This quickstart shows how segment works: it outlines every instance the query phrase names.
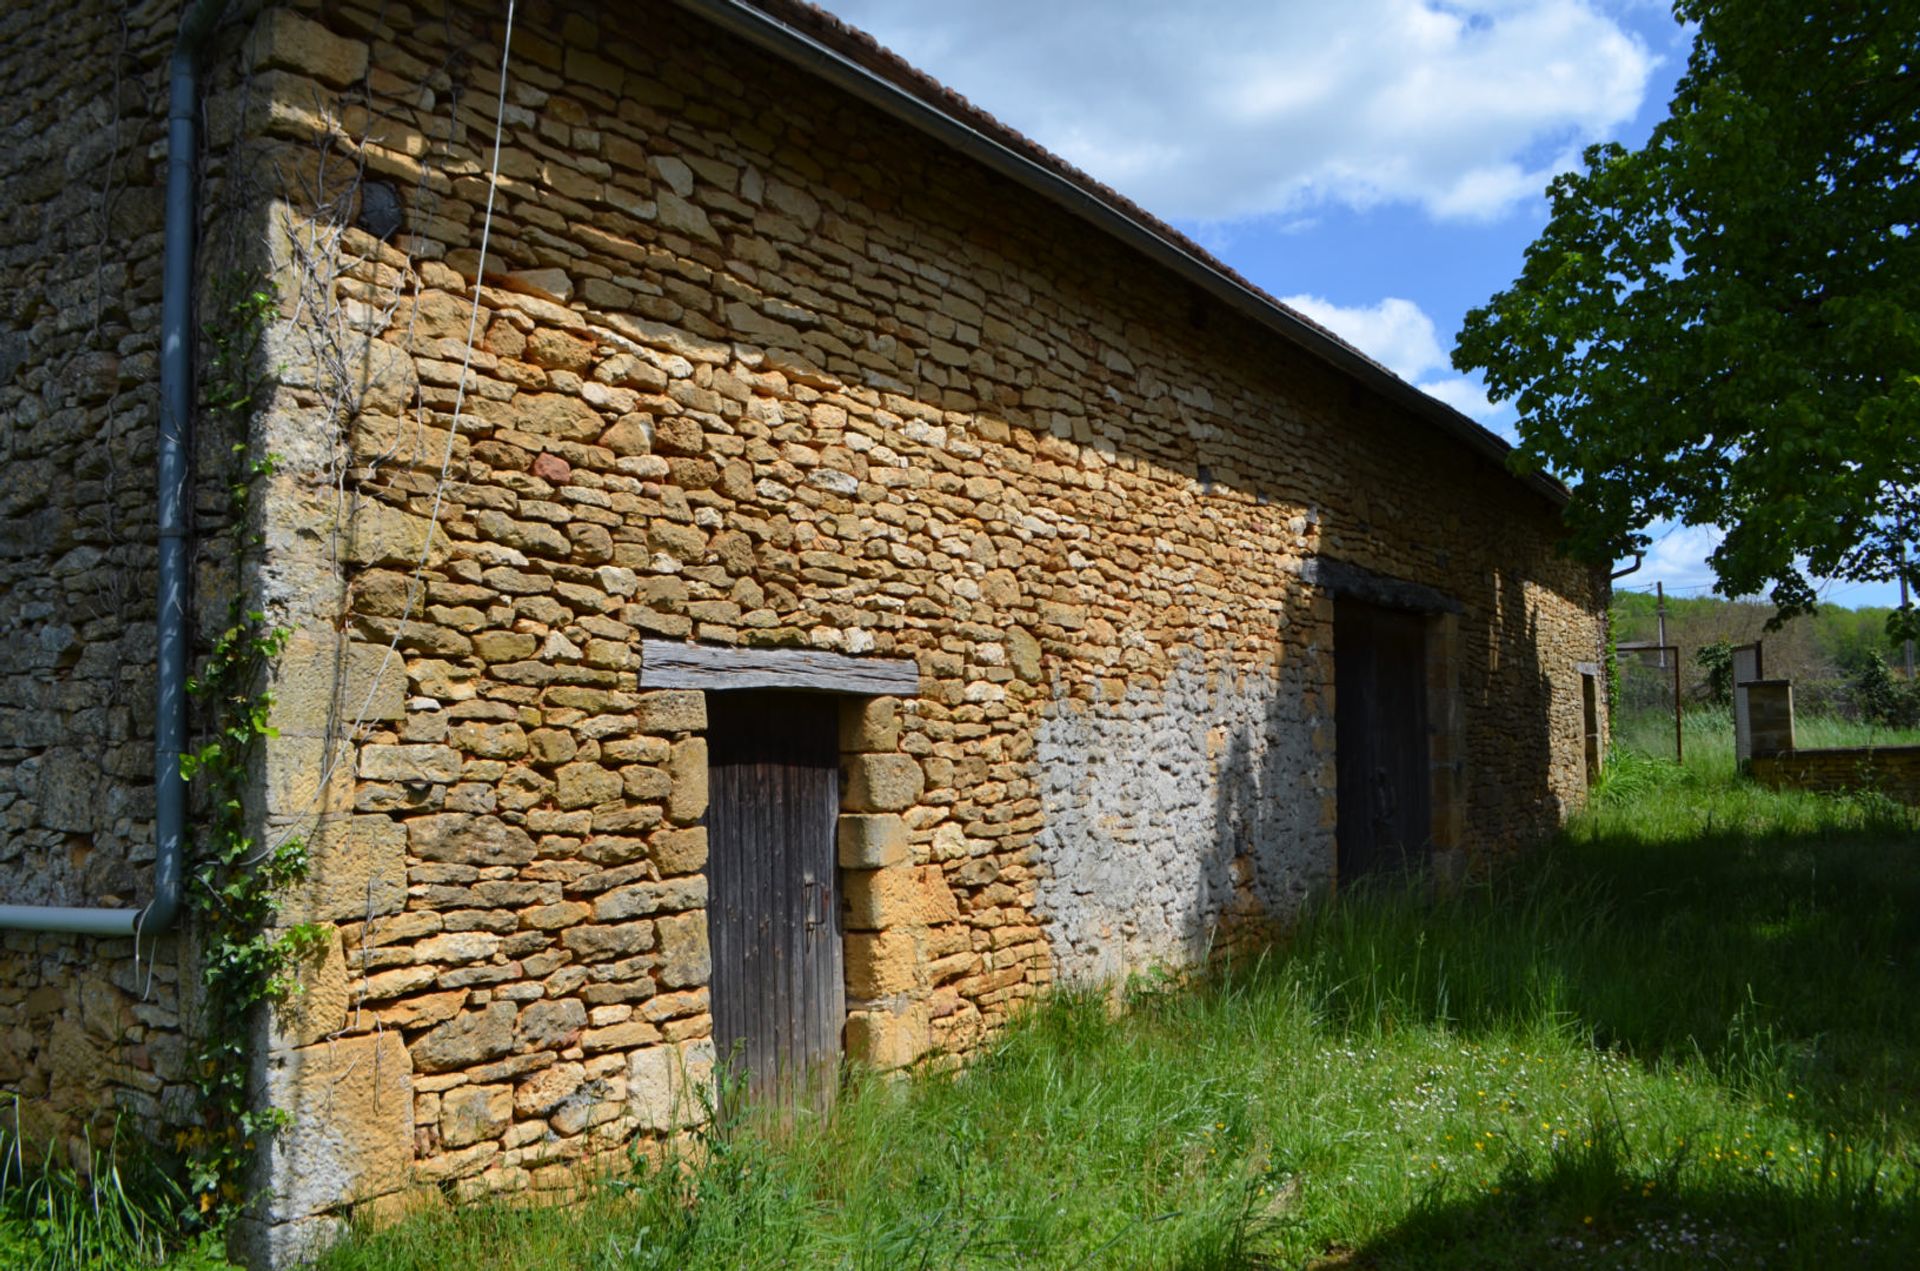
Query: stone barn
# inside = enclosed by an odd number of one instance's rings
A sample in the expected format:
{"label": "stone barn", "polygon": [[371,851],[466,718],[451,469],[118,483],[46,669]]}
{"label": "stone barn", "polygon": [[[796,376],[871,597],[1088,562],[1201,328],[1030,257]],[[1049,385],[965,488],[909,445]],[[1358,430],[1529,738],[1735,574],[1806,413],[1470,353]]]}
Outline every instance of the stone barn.
{"label": "stone barn", "polygon": [[[636,1136],[669,1136],[694,1114],[689,1089],[727,1062],[764,1088],[827,1081],[843,1059],[889,1068],[966,1052],[1035,993],[1243,949],[1358,875],[1411,870],[1453,879],[1553,830],[1582,798],[1606,720],[1597,684],[1607,580],[1557,555],[1562,489],[1506,470],[1504,443],[1237,277],[1190,241],[818,11],[792,0],[414,0],[74,2],[13,5],[0,20],[0,501],[0,1082],[36,1143],[114,1118],[173,1143],[206,1120],[207,1037],[248,1020],[249,1100],[288,1114],[260,1162],[245,1223],[257,1260],[283,1262],[412,1197],[556,1190]],[[209,956],[217,850],[284,866],[273,930],[300,932],[296,997],[248,1014]],[[258,707],[269,724],[252,748],[204,749]]]}

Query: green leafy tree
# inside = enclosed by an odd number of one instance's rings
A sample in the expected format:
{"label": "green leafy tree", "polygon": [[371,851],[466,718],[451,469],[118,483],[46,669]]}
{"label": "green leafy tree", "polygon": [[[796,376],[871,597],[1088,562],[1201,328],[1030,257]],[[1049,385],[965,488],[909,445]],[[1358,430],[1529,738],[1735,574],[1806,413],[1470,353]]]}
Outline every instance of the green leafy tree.
{"label": "green leafy tree", "polygon": [[[1902,547],[1920,518],[1920,187],[1920,0],[1675,0],[1676,19],[1699,25],[1687,70],[1661,123],[1641,150],[1606,143],[1587,150],[1584,170],[1556,178],[1549,190],[1553,213],[1514,284],[1468,315],[1453,361],[1461,370],[1483,370],[1493,398],[1514,401],[1520,416],[1519,467],[1552,470],[1575,489],[1568,520],[1574,553],[1601,562],[1647,546],[1646,526],[1659,519],[1725,526],[1727,537],[1711,557],[1722,593],[1771,594],[1780,618],[1814,607],[1810,575],[1871,582],[1920,573]],[[1915,625],[1911,608],[1889,622],[1896,636]]]}
{"label": "green leafy tree", "polygon": [[1724,639],[1700,647],[1696,650],[1695,661],[1702,673],[1704,696],[1712,704],[1725,706],[1732,704],[1734,683],[1734,647]]}
{"label": "green leafy tree", "polygon": [[1920,725],[1920,686],[1895,677],[1882,654],[1874,650],[1854,676],[1853,690],[1855,702],[1863,717],[1873,723],[1895,728],[1910,728]]}

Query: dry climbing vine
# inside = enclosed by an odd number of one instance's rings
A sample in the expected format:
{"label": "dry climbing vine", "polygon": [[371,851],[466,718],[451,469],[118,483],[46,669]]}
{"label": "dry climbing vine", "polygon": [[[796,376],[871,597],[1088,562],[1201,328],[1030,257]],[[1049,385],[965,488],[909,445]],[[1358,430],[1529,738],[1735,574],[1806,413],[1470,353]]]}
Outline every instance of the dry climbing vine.
{"label": "dry climbing vine", "polygon": [[[285,645],[289,633],[249,605],[246,587],[236,586],[225,624],[188,691],[202,703],[208,728],[203,743],[181,759],[182,774],[199,792],[189,845],[187,898],[199,940],[203,1001],[193,1058],[194,1079],[201,1096],[201,1122],[181,1137],[188,1155],[189,1185],[202,1221],[218,1224],[232,1215],[244,1198],[243,1177],[263,1136],[286,1122],[282,1109],[254,1107],[248,1091],[249,1049],[258,1011],[298,992],[297,965],[319,947],[323,933],[316,925],[276,926],[280,894],[307,871],[305,842],[293,837],[264,847],[252,834],[246,800],[251,759],[260,741],[274,735],[265,670]],[[257,387],[254,362],[267,324],[278,311],[275,291],[238,274],[217,279],[210,298],[214,318],[202,327],[208,359],[201,383],[207,414],[244,438]],[[236,568],[259,541],[251,519],[252,490],[274,469],[274,460],[241,440],[231,445],[228,487]]]}
{"label": "dry climbing vine", "polygon": [[[203,1113],[199,1124],[183,1136],[194,1203],[205,1221],[217,1225],[239,1212],[254,1153],[266,1137],[292,1120],[284,1109],[255,1105],[249,1054],[260,1012],[300,991],[298,967],[324,946],[327,927],[311,924],[279,927],[279,898],[308,868],[304,840],[284,834],[255,835],[248,804],[251,755],[273,733],[267,672],[290,638],[241,582],[201,672],[188,686],[207,714],[206,741],[181,763],[197,793],[187,892],[200,942],[204,1006],[192,1060]],[[348,252],[347,241],[366,174],[366,139],[350,138],[323,104],[311,155],[278,174],[288,217],[276,274],[289,279],[286,292],[240,273],[223,276],[211,288],[201,391],[208,418],[244,438],[262,385],[258,355],[269,325],[281,322],[284,302],[293,339],[285,353],[311,378],[303,385],[329,426],[348,439],[364,398],[365,349],[375,333],[388,329],[404,302],[405,279],[388,284],[374,260]],[[275,471],[276,459],[243,441],[231,447],[228,487],[237,568],[260,543],[252,516],[254,491]],[[351,445],[324,450],[317,475],[334,488],[344,523],[353,499],[348,486],[367,484],[399,444],[385,452],[353,455]],[[351,717],[353,703],[336,703],[329,725],[322,785],[345,749],[363,721]],[[414,202],[426,205],[425,174]]]}

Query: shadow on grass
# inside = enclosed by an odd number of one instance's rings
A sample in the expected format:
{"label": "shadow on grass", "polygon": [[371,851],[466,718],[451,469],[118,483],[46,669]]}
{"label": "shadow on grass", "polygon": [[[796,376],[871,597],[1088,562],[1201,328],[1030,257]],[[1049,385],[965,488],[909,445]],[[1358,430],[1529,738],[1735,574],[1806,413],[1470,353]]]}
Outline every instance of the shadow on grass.
{"label": "shadow on grass", "polygon": [[1645,1061],[1696,1052],[1725,1075],[1764,1086],[1786,1084],[1809,1117],[1863,1131],[1895,1123],[1907,1137],[1920,1130],[1920,876],[1920,843],[1911,826],[1766,831],[1719,830],[1704,821],[1700,830],[1658,850],[1629,834],[1601,832],[1567,849],[1613,898],[1610,920],[1596,950],[1555,956],[1569,989],[1567,1005],[1601,1047],[1619,1046]]}
{"label": "shadow on grass", "polygon": [[1416,886],[1351,890],[1334,906],[1308,917],[1285,955],[1250,973],[1306,982],[1317,1017],[1333,1027],[1361,1031],[1440,1022],[1464,1034],[1547,1025],[1647,1065],[1698,1060],[1735,1086],[1791,1100],[1810,1125],[1913,1136],[1920,1133],[1920,867],[1920,827],[1914,811],[1871,799],[1793,798],[1668,772],[1652,785],[1600,803],[1551,849],[1507,867],[1497,879],[1437,898]]}
{"label": "shadow on grass", "polygon": [[1878,1163],[1835,1153],[1806,1165],[1821,1175],[1817,1183],[1729,1168],[1704,1182],[1692,1177],[1685,1151],[1672,1154],[1660,1169],[1636,1172],[1614,1139],[1598,1131],[1586,1146],[1555,1153],[1551,1163],[1516,1159],[1487,1191],[1470,1199],[1433,1200],[1417,1205],[1399,1224],[1357,1248],[1339,1248],[1310,1267],[1412,1268],[1577,1266],[1634,1267],[1909,1268],[1920,1245],[1920,1206],[1912,1193],[1891,1197],[1877,1188]]}

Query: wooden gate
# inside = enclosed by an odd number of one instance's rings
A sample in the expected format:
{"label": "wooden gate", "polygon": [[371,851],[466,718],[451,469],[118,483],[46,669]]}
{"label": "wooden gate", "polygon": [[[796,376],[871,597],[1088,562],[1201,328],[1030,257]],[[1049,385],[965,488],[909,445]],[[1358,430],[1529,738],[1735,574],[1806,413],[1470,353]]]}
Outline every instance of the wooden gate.
{"label": "wooden gate", "polygon": [[1338,878],[1344,883],[1369,873],[1424,867],[1431,854],[1431,766],[1429,761],[1425,615],[1337,597],[1335,605],[1335,647],[1337,822]]}
{"label": "wooden gate", "polygon": [[823,1102],[835,1088],[845,1015],[840,906],[835,837],[839,803],[837,699],[827,695],[790,692],[717,692],[708,694],[710,784],[708,809],[712,1010],[717,1053],[735,1078],[745,1077],[755,1102]]}

